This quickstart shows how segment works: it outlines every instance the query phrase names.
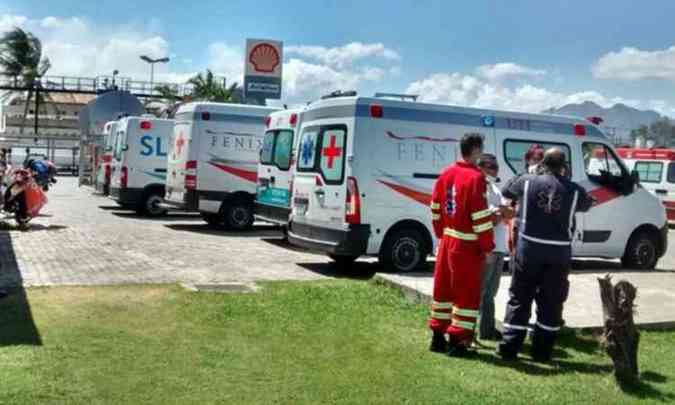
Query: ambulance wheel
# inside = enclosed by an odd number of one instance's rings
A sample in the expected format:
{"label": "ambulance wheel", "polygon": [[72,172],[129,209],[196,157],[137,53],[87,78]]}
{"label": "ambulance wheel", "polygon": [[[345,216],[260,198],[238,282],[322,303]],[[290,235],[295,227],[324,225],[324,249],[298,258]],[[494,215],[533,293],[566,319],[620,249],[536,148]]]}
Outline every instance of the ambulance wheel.
{"label": "ambulance wheel", "polygon": [[224,216],[225,224],[230,230],[241,231],[250,229],[252,227],[254,220],[253,205],[247,201],[241,200],[236,200],[226,205],[224,212]]}
{"label": "ambulance wheel", "polygon": [[625,253],[621,260],[623,266],[627,268],[645,270],[654,269],[658,260],[658,251],[657,242],[653,236],[646,232],[639,232],[630,237]]}
{"label": "ambulance wheel", "polygon": [[424,237],[417,229],[405,228],[395,231],[386,237],[379,254],[379,261],[385,272],[409,272],[414,270],[423,268],[426,263],[426,257],[428,254],[427,244]]}
{"label": "ambulance wheel", "polygon": [[154,193],[148,193],[145,197],[142,204],[142,213],[143,213],[151,217],[157,217],[162,216],[167,214],[167,210],[159,205],[163,202],[163,195],[158,194]]}

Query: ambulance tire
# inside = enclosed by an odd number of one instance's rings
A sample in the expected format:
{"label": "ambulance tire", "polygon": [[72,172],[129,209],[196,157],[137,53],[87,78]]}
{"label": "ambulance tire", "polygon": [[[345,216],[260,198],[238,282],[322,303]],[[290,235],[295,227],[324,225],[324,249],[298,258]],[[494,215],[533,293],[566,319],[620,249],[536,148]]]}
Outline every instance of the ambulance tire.
{"label": "ambulance tire", "polygon": [[656,237],[648,232],[644,231],[639,231],[631,236],[628,242],[624,255],[621,260],[622,266],[626,268],[632,269],[647,270],[654,269],[659,258],[658,249],[658,243]]}
{"label": "ambulance tire", "polygon": [[408,272],[425,268],[426,264],[426,259],[429,253],[428,243],[421,232],[416,229],[406,227],[392,232],[387,236],[381,247],[378,259],[380,264],[383,268],[383,272]]}
{"label": "ambulance tire", "polygon": [[254,221],[254,211],[252,202],[246,200],[242,198],[243,199],[236,199],[224,205],[223,210],[225,225],[228,229],[235,231],[242,231],[251,229]]}
{"label": "ambulance tire", "polygon": [[145,193],[138,211],[140,213],[150,217],[160,217],[165,215],[168,213],[167,209],[160,207],[159,204],[163,202],[164,193],[158,190],[154,190],[150,189]]}

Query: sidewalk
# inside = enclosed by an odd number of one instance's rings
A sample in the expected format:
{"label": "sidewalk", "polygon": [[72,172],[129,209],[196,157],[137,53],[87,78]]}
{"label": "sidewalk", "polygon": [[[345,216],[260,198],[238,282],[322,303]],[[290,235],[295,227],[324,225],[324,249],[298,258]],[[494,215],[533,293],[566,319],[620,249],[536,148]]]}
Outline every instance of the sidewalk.
{"label": "sidewalk", "polygon": [[[640,327],[656,328],[675,327],[675,271],[658,270],[644,272],[620,271],[608,272],[612,277],[613,284],[624,279],[637,286],[638,294],[635,320]],[[598,329],[603,327],[602,309],[597,278],[605,275],[601,272],[581,270],[570,275],[570,295],[565,305],[564,318],[567,327],[574,329]],[[393,274],[377,273],[376,279],[400,289],[410,298],[426,303],[430,302],[433,286],[432,272],[423,273]],[[504,316],[511,277],[504,274],[501,280],[500,288],[496,300],[496,320],[499,327]]]}

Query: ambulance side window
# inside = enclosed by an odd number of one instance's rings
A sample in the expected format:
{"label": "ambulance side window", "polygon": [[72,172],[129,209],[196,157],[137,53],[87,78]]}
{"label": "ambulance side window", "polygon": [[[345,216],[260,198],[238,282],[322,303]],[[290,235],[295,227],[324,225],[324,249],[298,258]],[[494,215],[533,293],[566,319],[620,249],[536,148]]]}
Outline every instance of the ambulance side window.
{"label": "ambulance side window", "polygon": [[635,163],[634,169],[639,173],[639,177],[641,182],[652,183],[660,183],[662,178],[663,164],[664,163],[658,162],[639,161]]}
{"label": "ambulance side window", "polygon": [[597,143],[584,143],[582,147],[583,156],[586,174],[592,180],[607,176],[620,177],[624,177],[624,172],[620,163],[614,154],[606,145]]}
{"label": "ambulance side window", "polygon": [[670,162],[668,168],[667,181],[672,184],[675,184],[675,162]]}
{"label": "ambulance side window", "polygon": [[569,145],[564,144],[540,142],[539,141],[519,140],[510,140],[508,139],[504,141],[504,158],[514,174],[521,174],[525,172],[525,155],[533,145],[540,145],[546,150],[553,147],[560,148],[565,153],[567,165],[570,169],[570,173],[567,175],[572,176],[571,167],[569,164],[571,156]]}

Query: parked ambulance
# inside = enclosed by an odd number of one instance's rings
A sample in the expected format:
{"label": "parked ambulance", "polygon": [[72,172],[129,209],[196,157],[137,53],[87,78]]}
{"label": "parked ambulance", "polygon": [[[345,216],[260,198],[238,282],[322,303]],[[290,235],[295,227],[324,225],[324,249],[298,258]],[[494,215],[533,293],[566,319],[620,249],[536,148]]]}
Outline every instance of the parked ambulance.
{"label": "parked ambulance", "polygon": [[[324,99],[309,105],[302,115],[292,199],[292,210],[288,236],[292,244],[328,253],[334,260],[349,262],[363,255],[376,255],[387,270],[409,271],[424,265],[427,255],[433,251],[434,242],[429,205],[433,185],[441,170],[460,158],[459,141],[466,132],[479,132],[485,137],[485,152],[496,155],[501,168],[500,176],[503,182],[524,171],[524,154],[534,144],[561,148],[568,156],[572,179],[586,188],[598,202],[589,212],[577,214],[573,248],[575,256],[622,258],[624,265],[636,268],[652,268],[667,249],[667,228],[665,210],[655,197],[636,184],[636,176],[632,175],[622,162],[608,140],[593,123],[581,118],[488,110],[363,97],[338,97]],[[603,165],[591,167],[589,156],[601,150],[607,155]]]}
{"label": "parked ambulance", "polygon": [[655,195],[661,200],[666,209],[667,216],[669,221],[675,221],[675,150],[671,149],[643,149],[621,148],[617,150],[630,170],[636,171],[639,175],[642,186]]}
{"label": "parked ambulance", "polygon": [[254,220],[254,203],[256,190],[258,161],[264,135],[266,118],[278,109],[269,107],[235,104],[197,102],[181,105],[176,114],[176,124],[171,138],[167,170],[167,186],[164,204],[176,209],[200,212],[205,220],[211,225],[239,230],[250,228]]}
{"label": "parked ambulance", "polygon": [[296,149],[297,138],[295,132],[301,116],[302,109],[292,109],[272,113],[268,118],[266,123],[267,129],[263,141],[258,168],[258,184],[256,197],[255,214],[256,218],[268,222],[286,227],[290,213],[290,199],[293,171],[292,167]]}
{"label": "parked ambulance", "polygon": [[100,158],[100,162],[98,166],[95,186],[97,192],[107,196],[110,191],[111,169],[111,164],[113,152],[114,141],[114,137],[116,133],[117,121],[110,121],[104,125],[103,140],[103,153]]}
{"label": "parked ambulance", "polygon": [[166,209],[160,206],[165,192],[167,149],[170,136],[173,130],[174,120],[160,119],[152,117],[124,117],[118,122],[112,161],[111,198],[115,200],[121,205],[150,216],[159,216],[166,213]]}

